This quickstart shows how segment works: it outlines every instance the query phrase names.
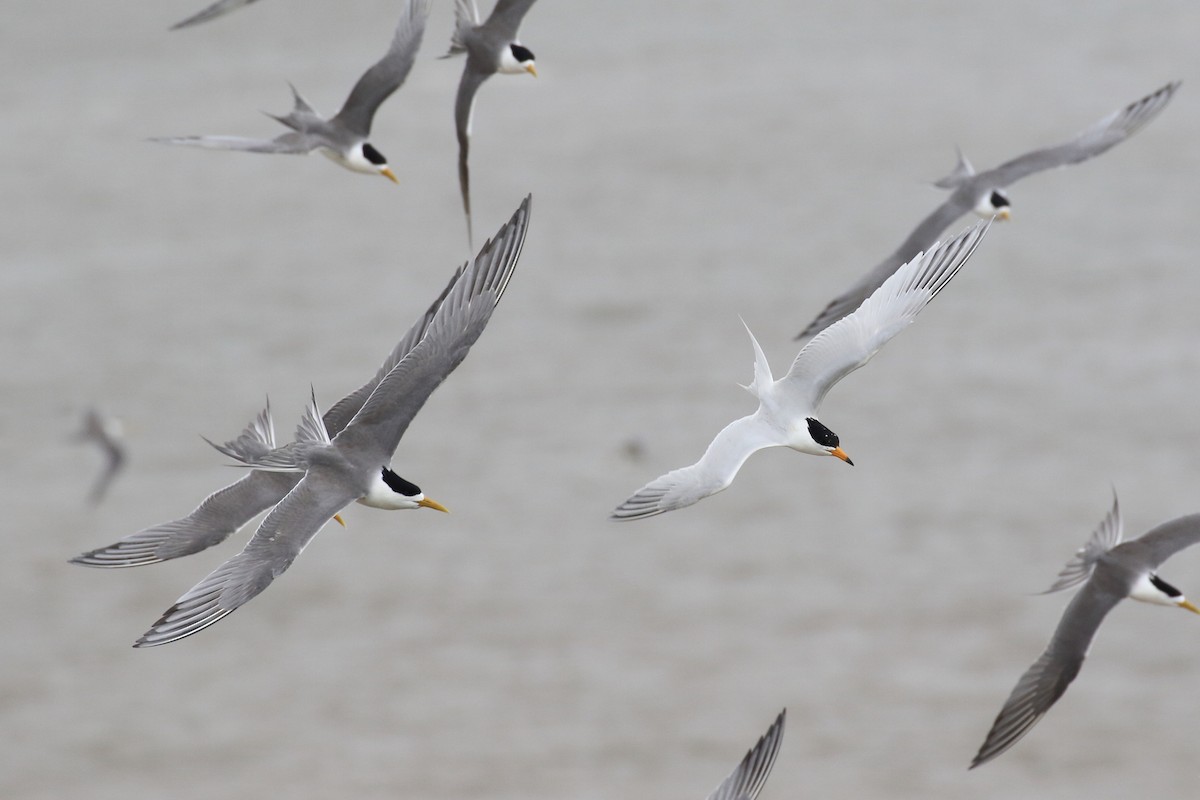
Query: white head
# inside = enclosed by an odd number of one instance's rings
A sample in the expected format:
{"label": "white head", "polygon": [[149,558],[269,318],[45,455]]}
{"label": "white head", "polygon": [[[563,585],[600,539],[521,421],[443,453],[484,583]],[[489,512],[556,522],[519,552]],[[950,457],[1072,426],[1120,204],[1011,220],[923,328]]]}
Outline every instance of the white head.
{"label": "white head", "polygon": [[403,478],[386,466],[383,466],[372,482],[367,493],[357,501],[368,506],[389,510],[428,508],[449,513],[446,508],[432,499],[426,498],[419,487]]}
{"label": "white head", "polygon": [[1006,194],[1001,189],[989,189],[977,202],[973,210],[978,215],[984,219],[990,219],[997,217],[1002,220],[1009,220],[1011,216],[1011,204]]}
{"label": "white head", "polygon": [[839,437],[814,417],[806,417],[808,439],[812,441],[810,446],[806,441],[799,447],[800,451],[820,455],[828,455],[836,457],[853,466],[852,460],[841,448],[839,444]]}
{"label": "white head", "polygon": [[527,72],[537,78],[537,72],[532,51],[515,41],[501,49],[498,71],[507,74],[519,74]]}
{"label": "white head", "polygon": [[1129,595],[1132,599],[1164,606],[1178,606],[1194,612],[1200,614],[1200,609],[1188,601],[1179,590],[1160,578],[1153,572],[1148,572],[1140,576]]}
{"label": "white head", "polygon": [[321,147],[321,151],[333,160],[350,170],[366,174],[379,174],[398,184],[398,179],[390,168],[385,157],[367,141],[354,144],[346,153],[330,148]]}

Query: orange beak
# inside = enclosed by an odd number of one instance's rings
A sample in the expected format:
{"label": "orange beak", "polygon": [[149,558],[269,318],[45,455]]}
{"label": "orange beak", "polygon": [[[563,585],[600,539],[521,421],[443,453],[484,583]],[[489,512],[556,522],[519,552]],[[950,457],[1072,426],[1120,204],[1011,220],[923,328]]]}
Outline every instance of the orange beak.
{"label": "orange beak", "polygon": [[416,504],[421,507],[428,508],[446,513],[449,513],[448,509],[443,506],[439,503],[429,498],[424,498]]}
{"label": "orange beak", "polygon": [[853,467],[854,463],[844,450],[839,446],[830,451],[830,455],[834,456],[842,460]]}

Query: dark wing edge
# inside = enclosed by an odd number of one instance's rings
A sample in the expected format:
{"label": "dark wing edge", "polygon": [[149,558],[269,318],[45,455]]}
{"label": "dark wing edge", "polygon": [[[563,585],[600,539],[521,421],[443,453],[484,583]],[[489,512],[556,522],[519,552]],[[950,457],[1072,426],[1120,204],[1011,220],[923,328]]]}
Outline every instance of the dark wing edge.
{"label": "dark wing edge", "polygon": [[773,766],[782,741],[786,716],[786,707],[778,715],[772,724],[751,749],[747,751],[741,762],[709,796],[707,800],[754,800],[764,786]]}

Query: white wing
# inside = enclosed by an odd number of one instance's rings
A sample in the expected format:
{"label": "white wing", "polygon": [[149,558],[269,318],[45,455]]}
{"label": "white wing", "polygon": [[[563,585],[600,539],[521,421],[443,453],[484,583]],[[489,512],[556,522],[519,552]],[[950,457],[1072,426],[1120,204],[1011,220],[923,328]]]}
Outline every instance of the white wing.
{"label": "white wing", "polygon": [[944,244],[936,245],[930,252],[918,255],[899,269],[856,310],[824,330],[802,348],[787,375],[777,383],[804,402],[808,410],[815,412],[830,388],[845,376],[867,363],[884,344],[913,322],[918,313],[933,299],[966,262],[989,227],[991,222],[980,222]]}
{"label": "white wing", "polygon": [[731,423],[718,433],[699,461],[692,465],[674,470],[652,481],[626,500],[612,512],[611,519],[624,521],[644,518],[691,505],[728,487],[747,458],[759,449],[784,444],[781,433],[756,413]]}

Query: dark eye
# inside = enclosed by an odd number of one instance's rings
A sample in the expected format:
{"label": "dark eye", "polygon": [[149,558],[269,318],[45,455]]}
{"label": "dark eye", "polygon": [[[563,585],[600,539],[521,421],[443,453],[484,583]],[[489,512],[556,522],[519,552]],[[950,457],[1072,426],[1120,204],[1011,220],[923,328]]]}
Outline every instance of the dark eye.
{"label": "dark eye", "polygon": [[997,191],[993,191],[990,198],[991,205],[995,208],[1002,208],[1007,207],[1011,204],[1004,195]]}
{"label": "dark eye", "polygon": [[369,143],[362,144],[362,151],[365,158],[373,164],[377,166],[382,166],[387,163],[386,158],[376,149]]}
{"label": "dark eye", "polygon": [[817,444],[826,447],[835,448],[839,446],[839,437],[833,432],[817,420],[813,418],[806,418],[810,435]]}
{"label": "dark eye", "polygon": [[534,60],[534,54],[527,48],[522,45],[514,43],[510,45],[510,50],[515,59],[520,63]]}
{"label": "dark eye", "polygon": [[414,484],[404,479],[385,466],[382,470],[382,478],[387,486],[398,493],[407,497],[414,497],[422,493],[420,489]]}

